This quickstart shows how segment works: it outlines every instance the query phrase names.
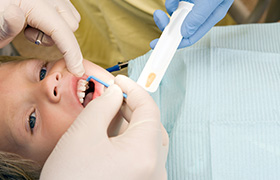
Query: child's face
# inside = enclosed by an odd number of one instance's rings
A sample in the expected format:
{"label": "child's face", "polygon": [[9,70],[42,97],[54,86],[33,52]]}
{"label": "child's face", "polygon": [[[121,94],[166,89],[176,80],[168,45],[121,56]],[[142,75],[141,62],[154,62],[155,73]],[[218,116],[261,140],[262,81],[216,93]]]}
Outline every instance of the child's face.
{"label": "child's face", "polygon": [[[46,67],[46,76],[42,67],[44,62],[39,60],[26,60],[26,61],[6,63],[0,66],[0,97],[1,101],[0,106],[0,150],[19,154],[26,158],[32,159],[41,163],[45,162],[48,156],[61,136],[69,127],[84,107],[79,101],[77,94],[77,83],[79,79],[67,71],[64,60],[48,63]],[[112,75],[102,68],[90,62],[85,60],[84,64],[86,71],[86,75],[93,75],[106,82],[113,79]],[[95,94],[101,94],[104,87],[95,82]],[[83,79],[87,78],[84,75]]]}

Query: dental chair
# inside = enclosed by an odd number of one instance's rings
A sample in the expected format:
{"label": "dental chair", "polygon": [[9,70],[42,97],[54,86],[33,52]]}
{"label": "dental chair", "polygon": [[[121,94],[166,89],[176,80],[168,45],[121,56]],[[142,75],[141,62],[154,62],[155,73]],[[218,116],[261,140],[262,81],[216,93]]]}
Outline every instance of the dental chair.
{"label": "dental chair", "polygon": [[237,24],[241,24],[256,23],[260,22],[260,21],[265,14],[267,16],[266,17],[264,21],[265,23],[270,22],[275,22],[279,21],[280,17],[280,13],[279,9],[280,5],[280,1],[276,0],[258,0],[257,3],[252,11],[249,11],[244,3],[243,2],[245,1],[239,0],[235,0],[232,6],[229,11],[229,13],[234,20],[235,20]]}

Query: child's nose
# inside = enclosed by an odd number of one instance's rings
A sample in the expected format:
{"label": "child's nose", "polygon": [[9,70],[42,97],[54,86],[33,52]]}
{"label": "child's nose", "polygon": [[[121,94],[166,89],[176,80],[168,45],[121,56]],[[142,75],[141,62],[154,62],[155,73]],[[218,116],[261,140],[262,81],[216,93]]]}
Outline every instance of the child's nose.
{"label": "child's nose", "polygon": [[48,99],[53,103],[57,103],[59,102],[61,97],[60,91],[59,87],[60,88],[61,74],[58,72],[56,72],[49,75],[44,79],[45,83],[44,84],[45,88],[44,88]]}

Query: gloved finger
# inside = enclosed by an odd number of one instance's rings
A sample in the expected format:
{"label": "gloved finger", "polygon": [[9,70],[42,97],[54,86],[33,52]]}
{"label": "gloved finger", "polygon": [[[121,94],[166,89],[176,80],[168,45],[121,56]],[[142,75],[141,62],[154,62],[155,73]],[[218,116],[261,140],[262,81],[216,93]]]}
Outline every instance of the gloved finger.
{"label": "gloved finger", "polygon": [[[168,147],[169,143],[169,138],[168,134],[166,130],[162,124],[161,122],[160,127],[161,125],[161,129],[163,140],[162,139],[163,144],[161,145],[166,146]],[[168,152],[168,149],[167,150]]]}
{"label": "gloved finger", "polygon": [[169,146],[169,137],[167,132],[163,125],[161,124],[162,133],[163,141],[162,147],[161,150],[161,155],[162,159],[160,159],[164,162],[166,162],[168,154]]}
{"label": "gloved finger", "polygon": [[[161,163],[157,167],[162,176],[166,170],[164,166],[165,165],[168,149],[168,137],[166,132],[160,122],[160,117],[159,110],[156,104],[153,100],[151,96],[140,86],[130,79],[124,76],[119,75],[115,79],[115,83],[120,86],[123,92],[127,93],[128,96],[126,100],[127,106],[129,107],[129,111],[131,111],[130,118],[130,123],[128,127],[124,133],[120,136],[111,139],[111,141],[121,142],[127,146],[132,147],[138,150],[141,149],[138,154],[142,161],[146,161],[150,162]],[[155,177],[151,179],[161,179],[164,177],[157,178]]]}
{"label": "gloved finger", "polygon": [[4,10],[3,14],[0,14],[0,48],[4,47],[6,45],[12,41],[16,35],[20,33],[20,32],[23,28],[25,23],[25,17],[24,13],[18,6],[14,5],[9,5],[5,11]]}
{"label": "gloved finger", "polygon": [[[212,14],[207,20],[205,23],[200,26],[194,34],[187,38],[184,38],[181,43],[179,47],[180,48],[190,46],[192,45],[202,38],[211,28],[225,16],[229,8],[233,2],[233,0],[227,0],[229,1],[224,1],[224,3],[220,4]],[[183,34],[187,34],[186,30],[187,29],[182,27],[182,34],[184,36]]]}
{"label": "gloved finger", "polygon": [[[169,147],[169,139],[168,134],[167,134],[165,129],[162,130],[163,134],[164,132],[163,136],[164,140],[163,138],[163,143],[164,143],[162,147],[161,146],[160,155],[161,158],[159,160],[161,161],[158,163],[162,165],[158,167],[162,169],[161,172],[165,172],[166,173],[161,174],[164,176],[160,179],[167,179],[166,176],[167,176],[166,172],[165,171],[165,164],[167,160]],[[163,126],[161,127],[163,128]]]}
{"label": "gloved finger", "polygon": [[[184,48],[192,45],[197,41],[193,42],[189,40],[191,39],[189,38],[183,38],[178,47],[178,49]],[[190,37],[195,37],[195,35],[194,35]],[[198,41],[200,39],[195,39]]]}
{"label": "gloved finger", "polygon": [[[26,38],[30,41],[34,43],[37,39],[38,37],[38,33],[41,32],[37,29],[30,27],[28,27],[24,30],[24,34]],[[42,37],[41,45],[46,46],[50,46],[54,45],[54,43],[52,39],[48,35],[44,34],[43,39]]]}
{"label": "gloved finger", "polygon": [[178,8],[179,4],[179,0],[166,0],[165,5],[167,11],[169,15],[173,15],[171,14]]}
{"label": "gloved finger", "polygon": [[163,141],[162,132],[160,124],[160,113],[158,108],[156,104],[152,98],[145,90],[132,80],[127,77],[119,75],[115,79],[115,83],[121,87],[122,91],[126,93],[127,95],[126,101],[127,105],[131,111],[131,117],[127,120],[130,122],[128,127],[122,136],[115,138],[118,139],[123,137],[127,137],[121,141],[128,141],[125,143],[130,143],[130,139],[138,139],[140,143],[134,147],[138,146],[152,147],[145,150],[144,154],[156,154],[159,148],[163,145]]}
{"label": "gloved finger", "polygon": [[156,10],[153,15],[154,20],[158,28],[162,31],[164,30],[164,29],[168,24],[170,20],[169,18],[164,11],[160,10]]}
{"label": "gloved finger", "polygon": [[67,23],[73,32],[74,32],[78,29],[80,20],[80,16],[76,14],[79,13],[74,11],[73,10],[73,6],[70,1],[66,1],[58,0],[59,1],[55,1],[56,5],[57,12],[60,14]]}
{"label": "gloved finger", "polygon": [[70,8],[77,21],[80,22],[81,18],[80,14],[79,13],[72,3],[70,2],[72,1],[68,1],[69,8]]}
{"label": "gloved finger", "polygon": [[151,49],[154,49],[159,39],[157,38],[158,39],[154,39],[154,40],[150,42],[150,45]]}
{"label": "gloved finger", "polygon": [[117,114],[122,104],[123,100],[122,92],[120,88],[116,85],[111,85],[101,96],[97,98],[90,102],[80,114],[69,129],[71,131],[78,131],[72,133],[77,134],[82,133],[82,135],[91,137],[94,143],[98,141],[108,137],[107,134],[107,130],[111,122]]}
{"label": "gloved finger", "polygon": [[115,79],[115,84],[119,85],[123,92],[127,94],[126,102],[133,114],[132,113],[131,119],[133,119],[133,122],[130,122],[131,124],[136,123],[138,123],[144,119],[146,120],[151,119],[154,121],[159,122],[159,110],[156,104],[150,95],[141,87],[135,82],[127,77],[122,75],[118,75]]}
{"label": "gloved finger", "polygon": [[123,118],[124,117],[129,123],[129,119],[130,120],[132,115],[132,111],[129,107],[125,101],[124,101],[122,106],[120,112]]}
{"label": "gloved finger", "polygon": [[[204,24],[211,14],[217,8],[221,2],[222,1],[210,1],[212,2],[206,1],[196,1],[196,2],[192,9],[187,16],[183,22],[182,26],[181,27],[181,32],[183,37],[187,38],[194,34],[202,24]],[[205,4],[205,2],[207,2],[210,4]]]}
{"label": "gloved finger", "polygon": [[77,76],[82,76],[85,71],[82,63],[83,59],[80,49],[79,45],[73,33],[67,24],[64,20],[52,6],[44,1],[30,0],[33,3],[21,3],[21,7],[27,16],[27,23],[31,26],[42,31],[46,34],[50,36],[56,44],[58,48],[64,56],[65,62],[66,60],[66,65],[69,71]]}
{"label": "gloved finger", "polygon": [[[132,110],[129,107],[126,103],[122,106],[121,111],[121,113],[124,118],[127,119],[131,119],[133,114]],[[165,128],[164,127],[160,122],[160,124],[161,129],[163,140],[163,144],[161,145],[166,146],[168,146],[169,142],[169,138]],[[168,150],[169,149],[165,150],[168,151]]]}
{"label": "gloved finger", "polygon": [[[117,85],[111,85],[102,95],[89,103],[77,118],[66,132],[65,132],[56,145],[54,149],[44,165],[43,177],[50,177],[47,179],[54,179],[51,177],[64,177],[64,179],[69,179],[69,176],[65,178],[65,172],[57,171],[53,167],[63,168],[64,169],[73,170],[76,168],[82,167],[82,171],[77,171],[74,176],[70,176],[70,179],[101,179],[99,178],[91,178],[85,174],[88,178],[81,177],[81,173],[89,173],[90,171],[84,171],[83,167],[88,167],[88,163],[92,164],[101,165],[102,168],[104,163],[106,169],[108,162],[102,158],[108,157],[108,152],[115,152],[112,146],[108,146],[110,143],[106,132],[107,128],[114,116],[118,111],[118,109],[123,100],[122,92]],[[115,161],[119,153],[117,151],[116,157],[112,157]],[[50,176],[46,175],[50,172]],[[62,161],[57,161],[58,158]],[[92,169],[91,171],[97,170],[96,169]],[[94,165],[90,167],[96,167]]]}

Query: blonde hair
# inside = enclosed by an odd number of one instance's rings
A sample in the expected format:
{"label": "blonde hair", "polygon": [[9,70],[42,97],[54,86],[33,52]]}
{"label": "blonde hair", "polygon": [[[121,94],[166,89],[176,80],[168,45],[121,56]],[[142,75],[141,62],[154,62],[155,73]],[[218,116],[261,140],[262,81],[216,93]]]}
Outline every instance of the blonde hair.
{"label": "blonde hair", "polygon": [[2,180],[6,179],[15,180],[35,180],[39,179],[41,170],[42,168],[39,164],[31,160],[22,158],[22,157],[18,155],[13,153],[3,152],[0,151],[0,179]]}

